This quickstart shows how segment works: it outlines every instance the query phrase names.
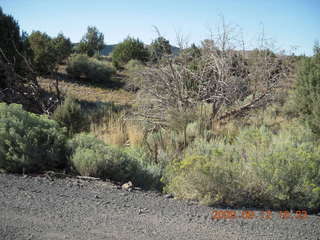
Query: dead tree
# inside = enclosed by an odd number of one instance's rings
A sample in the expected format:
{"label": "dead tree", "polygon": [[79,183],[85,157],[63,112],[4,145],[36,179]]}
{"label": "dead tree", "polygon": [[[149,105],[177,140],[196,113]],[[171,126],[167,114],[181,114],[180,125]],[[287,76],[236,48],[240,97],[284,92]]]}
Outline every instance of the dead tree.
{"label": "dead tree", "polygon": [[242,115],[254,108],[264,106],[272,100],[274,90],[278,87],[280,82],[286,77],[287,69],[282,60],[283,56],[272,54],[265,49],[259,49],[253,57],[252,53],[243,49],[239,50],[239,46],[244,46],[243,41],[235,39],[224,24],[223,31],[215,37],[205,42],[202,48],[202,54],[197,60],[197,67],[191,68],[188,60],[191,57],[183,52],[177,57],[172,56],[157,64],[148,66],[138,72],[140,82],[139,86],[140,90],[138,97],[139,107],[138,115],[141,119],[146,120],[152,123],[164,126],[168,125],[171,114],[182,115],[195,109],[199,104],[204,103],[211,105],[211,121],[225,121],[236,116]]}

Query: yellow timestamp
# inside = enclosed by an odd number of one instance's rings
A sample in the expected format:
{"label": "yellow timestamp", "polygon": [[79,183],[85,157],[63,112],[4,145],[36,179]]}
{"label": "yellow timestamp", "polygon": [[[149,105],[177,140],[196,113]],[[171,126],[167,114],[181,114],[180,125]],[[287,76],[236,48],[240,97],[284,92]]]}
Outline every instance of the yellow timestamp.
{"label": "yellow timestamp", "polygon": [[[211,218],[214,220],[225,219],[266,219],[264,220],[272,219],[276,213],[270,210],[255,211],[251,210],[243,210],[239,211],[231,210],[213,210],[211,214]],[[278,213],[280,218],[283,219],[305,219],[309,216],[306,210],[289,211],[285,210],[283,211],[279,211]]]}

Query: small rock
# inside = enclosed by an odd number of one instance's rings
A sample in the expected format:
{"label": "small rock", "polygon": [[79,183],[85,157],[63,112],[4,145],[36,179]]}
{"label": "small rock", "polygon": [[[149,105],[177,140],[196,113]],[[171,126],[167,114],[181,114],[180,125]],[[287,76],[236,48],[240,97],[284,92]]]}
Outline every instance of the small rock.
{"label": "small rock", "polygon": [[97,199],[101,198],[97,195],[93,196]]}
{"label": "small rock", "polygon": [[139,208],[138,213],[140,215],[144,213],[143,210],[144,209]]}
{"label": "small rock", "polygon": [[122,190],[124,190],[131,191],[133,187],[133,185],[131,181],[130,181],[126,183],[121,186]]}
{"label": "small rock", "polygon": [[168,199],[170,198],[173,198],[173,195],[171,194],[167,194],[163,196]]}
{"label": "small rock", "polygon": [[27,239],[27,240],[31,240],[33,237],[32,233]]}

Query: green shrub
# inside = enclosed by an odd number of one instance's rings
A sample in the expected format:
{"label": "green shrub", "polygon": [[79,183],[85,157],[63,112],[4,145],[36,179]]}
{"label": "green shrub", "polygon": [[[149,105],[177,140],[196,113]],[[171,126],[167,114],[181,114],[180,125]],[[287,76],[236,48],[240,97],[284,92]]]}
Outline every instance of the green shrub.
{"label": "green shrub", "polygon": [[108,65],[100,61],[93,58],[89,58],[88,56],[79,54],[75,54],[70,57],[68,61],[67,69],[66,70],[69,75],[74,78],[78,78],[78,79],[82,78],[90,82],[95,83],[111,84],[112,82],[111,77],[113,76],[111,75],[115,73],[115,70]]}
{"label": "green shrub", "polygon": [[53,119],[58,122],[61,126],[66,127],[68,130],[69,135],[74,135],[72,134],[78,133],[82,130],[86,128],[86,120],[80,105],[75,99],[71,97],[67,97],[61,105],[59,105],[52,115],[52,119]]}
{"label": "green shrub", "polygon": [[78,51],[79,53],[86,54],[90,57],[94,56],[96,54],[100,54],[100,52],[104,47],[104,37],[103,33],[99,32],[99,31],[96,27],[92,26],[88,26],[87,31],[87,32],[83,37],[80,43],[79,42]]}
{"label": "green shrub", "polygon": [[116,46],[112,53],[112,61],[115,67],[117,68],[121,68],[131,60],[134,59],[139,60],[143,62],[147,61],[149,57],[149,53],[142,42],[138,39],[127,37],[124,41]]}
{"label": "green shrub", "polygon": [[124,67],[126,71],[125,72],[126,77],[127,75],[126,81],[126,85],[124,88],[129,91],[134,91],[136,92],[139,88],[139,86],[141,83],[142,78],[139,73],[145,68],[145,64],[142,61],[134,59],[131,59]]}
{"label": "green shrub", "polygon": [[150,53],[150,57],[153,62],[157,62],[157,61],[161,60],[162,57],[167,56],[172,54],[171,50],[171,46],[168,40],[167,40],[163,37],[159,37],[151,42],[149,49]]}
{"label": "green shrub", "polygon": [[235,163],[231,164],[230,160],[225,158],[224,153],[226,153],[216,149],[210,157],[197,155],[188,156],[180,162],[174,162],[168,165],[167,169],[165,182],[170,181],[165,190],[172,193],[177,197],[191,199],[197,199],[205,203],[226,203],[231,204],[239,197],[239,193],[241,189],[238,179],[239,175],[236,172],[237,164]]}
{"label": "green shrub", "polygon": [[320,109],[319,105],[320,97],[320,58],[319,47],[315,46],[315,55],[312,57],[303,59],[300,63],[298,72],[297,77],[295,93],[295,103],[297,111],[301,114],[303,118],[310,127],[316,133],[320,136]]}
{"label": "green shrub", "polygon": [[71,163],[77,172],[82,175],[97,177],[103,179],[109,179],[122,182],[130,180],[136,185],[148,188],[155,186],[152,181],[153,177],[137,159],[124,152],[120,149],[105,144],[91,135],[83,134],[78,134],[69,142],[69,146],[71,153]]}
{"label": "green shrub", "polygon": [[65,131],[59,127],[58,123],[43,116],[41,116],[24,111],[20,105],[13,104],[9,105],[0,102],[0,167],[10,172],[21,172],[25,171],[30,172],[46,170],[56,168],[64,167],[66,162],[65,151]]}
{"label": "green shrub", "polygon": [[138,162],[143,173],[136,176],[137,180],[142,184],[140,185],[147,187],[147,188],[160,189],[164,186],[161,182],[161,178],[163,173],[164,167],[164,165],[160,163],[156,163],[152,161],[152,156],[150,156],[150,154],[145,148],[141,147],[130,147],[125,149],[125,153]]}
{"label": "green shrub", "polygon": [[57,59],[57,63],[61,64],[71,53],[72,51],[72,44],[69,38],[67,38],[61,33],[59,33],[58,36],[52,39],[52,44],[55,51],[56,59]]}
{"label": "green shrub", "polygon": [[273,135],[270,143],[266,149],[258,148],[255,153],[250,156],[252,160],[251,167],[257,178],[263,187],[266,195],[269,199],[273,207],[281,208],[285,207],[292,208],[306,208],[315,209],[319,207],[320,199],[319,191],[320,189],[320,150],[319,146],[315,141],[314,136],[310,130],[296,124],[286,129],[281,130],[278,135]]}
{"label": "green shrub", "polygon": [[187,156],[181,161],[175,161],[168,165],[165,171],[163,181],[166,185],[165,190],[172,193],[178,197],[196,199],[209,204],[223,203],[238,206],[258,206],[262,207],[299,209],[303,208],[316,209],[320,207],[320,147],[311,131],[295,123],[290,127],[281,129],[278,134],[274,134],[265,127],[258,128],[254,127],[243,129],[232,144],[226,144],[222,139],[209,142],[205,140],[197,140],[186,149]]}
{"label": "green shrub", "polygon": [[57,53],[55,48],[54,43],[51,38],[51,37],[46,34],[39,31],[33,31],[28,38],[28,41],[33,52],[33,61],[35,69],[39,75],[47,75],[51,73],[57,66],[58,60]]}
{"label": "green shrub", "polygon": [[[30,49],[28,49],[25,33],[20,34],[20,28],[18,23],[12,16],[8,15],[3,12],[0,6],[0,34],[1,38],[0,45],[0,49],[2,50],[2,54],[0,55],[0,59],[4,62],[10,61],[7,63],[13,64],[16,72],[24,77],[26,73],[26,65],[23,59],[20,55],[21,53],[25,55],[30,53]],[[0,90],[1,88],[5,89],[9,83],[3,82],[5,78],[0,75]]]}
{"label": "green shrub", "polygon": [[131,72],[139,70],[142,68],[143,68],[144,65],[142,61],[134,59],[132,59],[125,65],[125,69],[126,69]]}

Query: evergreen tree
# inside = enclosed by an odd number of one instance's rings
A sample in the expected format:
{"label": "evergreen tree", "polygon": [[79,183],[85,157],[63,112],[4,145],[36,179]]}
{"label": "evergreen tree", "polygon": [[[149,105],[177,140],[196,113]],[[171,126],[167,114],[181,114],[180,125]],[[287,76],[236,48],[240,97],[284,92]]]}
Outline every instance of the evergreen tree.
{"label": "evergreen tree", "polygon": [[29,43],[34,55],[33,58],[34,65],[36,72],[40,74],[41,75],[46,75],[52,72],[56,68],[57,64],[57,58],[56,51],[54,47],[52,39],[45,33],[43,33],[39,31],[33,31],[28,38]]}
{"label": "evergreen tree", "polygon": [[302,59],[300,63],[297,78],[295,94],[295,101],[297,109],[307,123],[315,133],[320,135],[320,72],[320,49],[319,44],[316,43],[314,47],[314,56],[307,58]]}
{"label": "evergreen tree", "polygon": [[150,46],[150,57],[153,62],[156,62],[166,55],[170,55],[172,53],[171,50],[171,46],[169,42],[169,41],[162,37],[159,37],[153,41]]}
{"label": "evergreen tree", "polygon": [[149,53],[147,49],[142,42],[138,39],[127,37],[124,41],[116,46],[112,53],[112,61],[115,67],[119,68],[127,63],[132,59],[139,60],[143,62],[144,62],[148,61],[149,57]]}
{"label": "evergreen tree", "polygon": [[86,54],[91,57],[96,53],[100,53],[104,46],[104,37],[103,33],[99,32],[97,28],[93,26],[89,26],[87,29],[87,32],[83,37],[79,45],[79,49],[80,53]]}
{"label": "evergreen tree", "polygon": [[[25,66],[22,56],[25,52],[27,44],[25,44],[26,40],[25,35],[26,34],[20,35],[20,29],[18,23],[12,16],[4,14],[0,6],[0,34],[1,38],[0,43],[0,56],[1,60],[7,63],[13,64],[16,72],[21,75],[25,75]],[[5,84],[0,81],[0,85],[2,86]]]}
{"label": "evergreen tree", "polygon": [[67,38],[62,34],[64,33],[59,33],[57,37],[53,39],[52,40],[53,47],[55,51],[56,58],[58,63],[62,63],[62,61],[66,59],[71,53],[72,49],[72,44],[69,38]]}

